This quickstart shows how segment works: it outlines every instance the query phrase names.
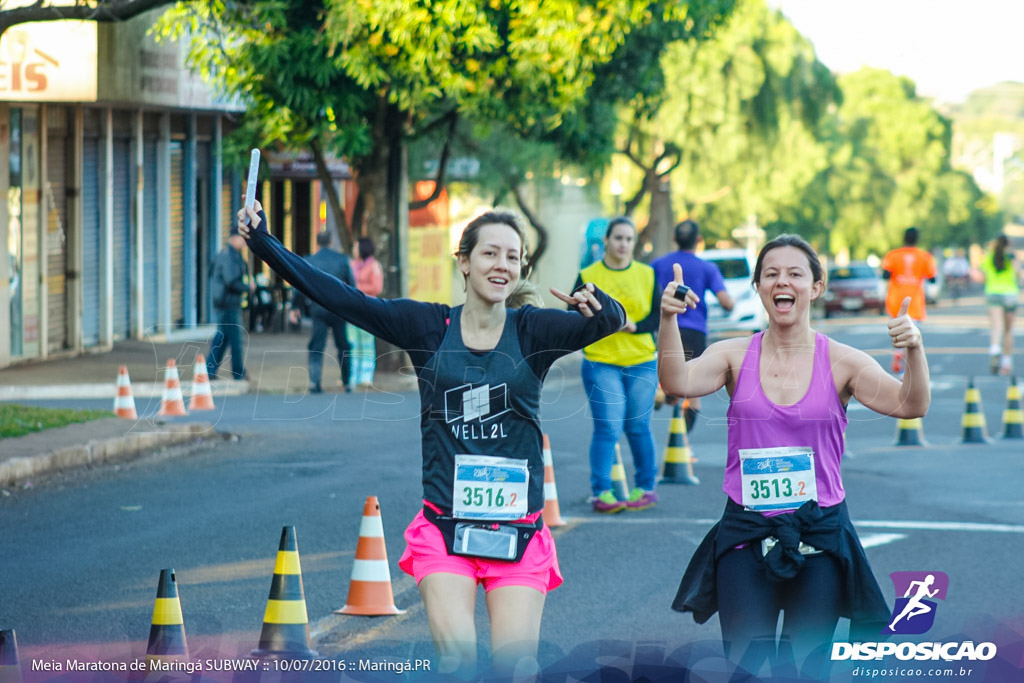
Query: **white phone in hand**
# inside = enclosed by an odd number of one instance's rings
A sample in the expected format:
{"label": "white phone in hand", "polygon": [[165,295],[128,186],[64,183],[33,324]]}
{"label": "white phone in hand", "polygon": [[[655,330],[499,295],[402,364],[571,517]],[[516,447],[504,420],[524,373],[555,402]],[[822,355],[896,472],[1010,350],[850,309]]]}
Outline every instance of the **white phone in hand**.
{"label": "white phone in hand", "polygon": [[[260,151],[257,147],[251,150],[251,155],[244,205],[245,209],[250,209],[254,207],[260,158]],[[245,218],[246,224],[251,223],[247,214]]]}

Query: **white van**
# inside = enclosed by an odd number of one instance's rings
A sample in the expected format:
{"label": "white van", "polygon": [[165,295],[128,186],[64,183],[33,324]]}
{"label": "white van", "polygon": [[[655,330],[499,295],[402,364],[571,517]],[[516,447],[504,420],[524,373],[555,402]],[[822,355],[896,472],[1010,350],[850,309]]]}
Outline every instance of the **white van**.
{"label": "white van", "polygon": [[739,332],[756,332],[765,329],[767,324],[767,314],[751,283],[755,260],[743,249],[711,249],[698,254],[704,260],[715,263],[719,268],[723,276],[725,287],[735,303],[733,310],[726,313],[715,296],[705,295],[708,312],[708,328],[709,336],[726,336]]}

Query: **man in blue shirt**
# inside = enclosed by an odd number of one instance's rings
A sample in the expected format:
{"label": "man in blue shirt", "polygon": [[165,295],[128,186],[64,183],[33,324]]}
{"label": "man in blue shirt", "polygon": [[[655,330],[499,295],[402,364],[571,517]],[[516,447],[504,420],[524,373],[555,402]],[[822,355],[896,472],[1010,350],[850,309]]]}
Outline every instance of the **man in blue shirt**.
{"label": "man in blue shirt", "polygon": [[[673,264],[679,264],[682,269],[685,283],[698,295],[700,301],[695,309],[677,317],[679,330],[687,360],[701,355],[707,345],[707,307],[703,297],[708,290],[714,293],[722,307],[727,311],[733,310],[734,302],[725,287],[722,275],[717,265],[702,259],[694,253],[701,240],[700,229],[695,221],[688,219],[675,225],[674,238],[679,250],[663,255],[650,263],[654,270],[658,289],[663,290],[669,282],[673,281]],[[690,398],[685,414],[687,430],[692,430],[700,405],[700,398]]]}

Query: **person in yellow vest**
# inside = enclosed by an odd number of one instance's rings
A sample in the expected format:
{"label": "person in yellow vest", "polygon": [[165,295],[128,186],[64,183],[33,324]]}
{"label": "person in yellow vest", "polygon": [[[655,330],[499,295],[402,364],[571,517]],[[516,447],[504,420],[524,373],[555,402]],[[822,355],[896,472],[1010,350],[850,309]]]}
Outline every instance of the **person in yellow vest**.
{"label": "person in yellow vest", "polygon": [[[632,260],[637,231],[631,219],[621,217],[610,220],[604,238],[605,253],[603,259],[584,268],[577,277],[576,288],[592,283],[620,302],[626,311],[627,322],[622,330],[584,348],[582,375],[594,422],[594,431],[590,448],[592,503],[595,512],[609,513],[650,508],[658,502],[655,486],[657,473],[655,445],[650,423],[657,383],[655,331],[659,323],[660,297],[652,267]],[[612,491],[611,472],[615,459],[615,447],[624,431],[627,436],[635,467],[635,485],[626,501],[617,500]]]}
{"label": "person in yellow vest", "polygon": [[1013,326],[1020,287],[1021,276],[1014,261],[1012,251],[1008,250],[1009,242],[1006,235],[999,235],[994,242],[991,250],[985,256],[977,271],[973,273],[974,279],[984,282],[986,300],[990,321],[990,369],[993,374],[1009,375],[1012,371],[1013,337]]}

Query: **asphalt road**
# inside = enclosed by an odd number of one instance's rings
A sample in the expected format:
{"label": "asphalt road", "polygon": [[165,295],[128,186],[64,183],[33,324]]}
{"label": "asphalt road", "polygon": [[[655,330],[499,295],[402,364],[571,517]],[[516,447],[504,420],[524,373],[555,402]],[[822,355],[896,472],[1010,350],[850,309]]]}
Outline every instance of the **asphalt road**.
{"label": "asphalt road", "polygon": [[[0,496],[0,628],[16,628],[23,661],[75,657],[117,660],[144,657],[159,570],[175,568],[192,656],[231,659],[247,655],[258,639],[282,526],[296,526],[313,645],[323,656],[401,661],[430,656],[432,649],[426,619],[413,581],[398,569],[403,529],[419,507],[418,398],[414,393],[310,396],[239,396],[221,400],[215,422],[233,438],[146,456],[134,462],[53,476]],[[986,336],[952,314],[925,327],[933,384],[932,408],[924,421],[925,448],[892,447],[897,422],[851,404],[844,478],[849,506],[887,601],[894,598],[889,572],[939,570],[951,577],[949,591],[927,639],[993,640],[1019,668],[1024,630],[1020,560],[1024,553],[1024,442],[993,440],[987,444],[960,444],[965,384],[974,376],[990,434],[999,435],[1007,380],[986,375]],[[700,423],[691,435],[700,486],[660,486],[661,503],[651,510],[605,517],[589,512],[587,452],[591,429],[576,363],[558,365],[546,384],[543,417],[552,445],[561,511],[570,524],[555,531],[564,584],[548,596],[542,633],[541,664],[592,662],[629,671],[630,663],[671,661],[714,672],[720,668],[717,618],[703,625],[668,608],[691,552],[722,510],[725,394],[706,398]],[[396,605],[409,611],[398,617],[352,617],[332,614],[345,603],[364,499],[372,494],[380,500]],[[884,319],[831,320],[819,326],[840,340],[877,353],[887,366]],[[671,413],[664,408],[654,414],[656,443],[665,444]],[[486,659],[487,618],[481,595],[476,613],[482,654]],[[107,408],[108,401],[47,401],[46,405]]]}

